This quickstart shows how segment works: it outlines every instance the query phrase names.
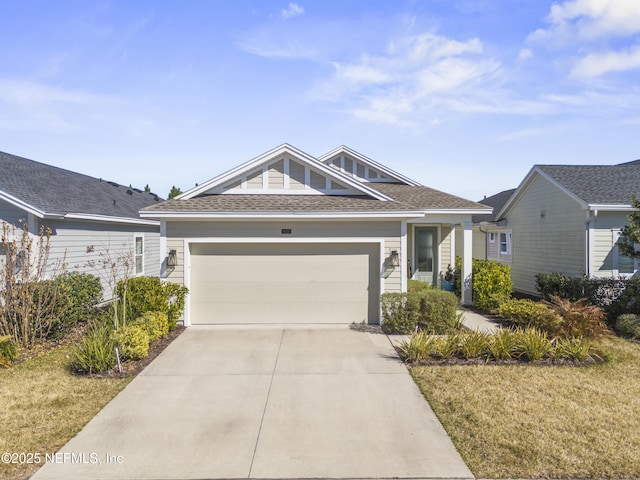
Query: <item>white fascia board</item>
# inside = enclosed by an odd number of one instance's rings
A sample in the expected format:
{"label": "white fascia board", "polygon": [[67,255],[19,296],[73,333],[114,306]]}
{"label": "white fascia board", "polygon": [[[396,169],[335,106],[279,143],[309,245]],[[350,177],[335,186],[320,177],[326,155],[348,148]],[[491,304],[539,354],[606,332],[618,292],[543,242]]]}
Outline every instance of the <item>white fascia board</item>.
{"label": "white fascia board", "polygon": [[10,204],[38,217],[39,218],[44,218],[46,213],[25,202],[3,191],[0,191],[0,199],[5,201]]}
{"label": "white fascia board", "polygon": [[633,206],[629,205],[621,204],[589,204],[588,209],[592,211],[614,211],[631,212],[637,210]]}
{"label": "white fascia board", "polygon": [[138,219],[126,217],[118,217],[93,214],[70,213],[61,217],[67,220],[81,220],[112,223],[131,224],[155,226],[159,226],[161,221],[154,220]]}
{"label": "white fascia board", "polygon": [[536,175],[540,176],[548,181],[577,202],[581,207],[583,209],[588,209],[587,203],[573,192],[565,187],[541,169],[538,165],[534,165],[500,211],[497,218],[502,218],[514,204],[524,191],[534,179]]}
{"label": "white fascia board", "polygon": [[413,180],[358,152],[346,146],[343,145],[319,157],[319,161],[326,164],[327,161],[338,154],[345,153],[368,165],[377,169],[389,176],[393,177],[412,186],[421,186],[420,183]]}
{"label": "white fascia board", "polygon": [[280,156],[287,153],[308,164],[312,167],[339,182],[345,183],[356,190],[362,193],[382,201],[388,201],[392,199],[378,191],[368,187],[357,181],[349,177],[343,175],[306,153],[290,145],[285,143],[246,162],[176,197],[176,199],[189,199],[230,181],[237,177],[246,173],[258,166]]}
{"label": "white fascia board", "polygon": [[419,211],[361,212],[338,212],[334,213],[320,212],[266,212],[262,213],[250,212],[182,212],[178,213],[174,211],[156,211],[152,212],[141,212],[141,216],[148,218],[169,219],[173,220],[196,219],[277,219],[351,219],[364,218],[368,219],[377,218],[410,218],[423,217],[425,212]]}

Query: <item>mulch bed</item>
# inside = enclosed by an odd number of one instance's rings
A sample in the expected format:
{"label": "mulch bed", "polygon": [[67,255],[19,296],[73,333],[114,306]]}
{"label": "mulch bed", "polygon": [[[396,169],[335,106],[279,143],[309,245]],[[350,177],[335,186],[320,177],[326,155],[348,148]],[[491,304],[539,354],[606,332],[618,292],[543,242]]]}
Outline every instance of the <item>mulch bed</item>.
{"label": "mulch bed", "polygon": [[98,374],[91,374],[91,375],[79,373],[77,374],[98,378],[123,378],[137,375],[147,366],[172,342],[186,329],[183,325],[178,325],[168,332],[166,337],[156,340],[150,344],[148,354],[145,358],[139,360],[122,362],[122,372],[118,372],[117,368]]}

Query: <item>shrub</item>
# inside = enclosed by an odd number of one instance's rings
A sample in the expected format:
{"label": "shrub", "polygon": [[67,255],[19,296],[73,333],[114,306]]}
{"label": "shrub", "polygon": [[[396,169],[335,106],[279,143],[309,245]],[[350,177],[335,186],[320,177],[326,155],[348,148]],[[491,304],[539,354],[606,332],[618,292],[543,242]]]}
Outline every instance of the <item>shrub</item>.
{"label": "shrub", "polygon": [[528,328],[530,329],[516,331],[516,355],[520,358],[524,358],[530,361],[536,361],[548,356],[553,352],[554,348],[553,342],[548,337],[546,333],[535,328]]}
{"label": "shrub", "polygon": [[417,322],[420,329],[424,329],[435,334],[446,334],[456,330],[458,319],[457,314],[458,300],[454,293],[433,289],[431,290],[425,290],[416,294],[410,294],[410,296],[416,295],[414,301],[419,307],[419,312]]}
{"label": "shrub", "polygon": [[544,304],[527,299],[510,299],[505,301],[499,306],[498,311],[499,315],[511,320],[521,327],[526,328],[530,327],[539,329],[554,335],[558,330],[562,320],[560,316]]}
{"label": "shrub", "polygon": [[4,336],[0,336],[0,367],[10,367],[12,361],[16,358],[18,353],[17,346],[10,335],[6,335]]}
{"label": "shrub", "polygon": [[145,330],[149,337],[150,342],[151,342],[164,337],[168,334],[169,330],[168,316],[162,312],[147,312],[134,321],[133,325],[139,325]]}
{"label": "shrub", "polygon": [[512,330],[501,329],[490,337],[487,348],[490,357],[496,360],[507,360],[512,358],[516,353],[517,342],[516,344],[517,337]]}
{"label": "shrub", "polygon": [[74,271],[65,273],[57,277],[55,281],[59,283],[60,287],[60,291],[54,314],[54,317],[48,337],[58,339],[64,337],[77,322],[81,321],[85,321],[91,317],[95,310],[96,306],[102,299],[103,292],[101,283],[99,278],[93,275]]}
{"label": "shrub", "polygon": [[623,314],[618,317],[616,321],[616,329],[620,332],[635,338],[640,338],[640,315],[634,314]]}
{"label": "shrub", "polygon": [[419,304],[416,295],[389,292],[381,295],[381,306],[383,319],[382,330],[388,334],[409,334],[414,332],[416,328],[419,314]]}
{"label": "shrub", "polygon": [[558,339],[554,344],[553,357],[580,361],[583,361],[591,357],[592,347],[590,343],[584,339],[580,338],[570,338],[566,339]]}
{"label": "shrub", "polygon": [[118,298],[126,304],[126,319],[135,319],[150,311],[162,312],[167,315],[170,327],[174,327],[184,308],[185,297],[188,289],[180,285],[162,281],[158,277],[141,276],[128,279],[119,281],[117,286]]}
{"label": "shrub", "polygon": [[474,331],[461,336],[460,353],[463,357],[467,359],[481,357],[485,356],[489,350],[489,346],[490,336],[486,333],[478,331]]}
{"label": "shrub", "polygon": [[416,280],[408,280],[408,293],[421,293],[421,292],[433,290],[433,286],[430,283]]}
{"label": "shrub", "polygon": [[119,350],[120,355],[123,360],[136,360],[146,357],[148,353],[150,341],[149,335],[143,326],[131,324],[120,328],[113,332],[113,338]]}
{"label": "shrub", "polygon": [[115,347],[116,345],[112,337],[112,330],[104,324],[97,323],[90,326],[86,335],[79,344],[75,346],[73,351],[74,359],[72,365],[75,370],[89,374],[105,372],[113,368],[116,364]]}
{"label": "shrub", "polygon": [[551,333],[562,338],[580,337],[595,338],[610,333],[606,323],[606,314],[602,308],[589,303],[587,299],[582,299],[573,301],[555,296],[551,296],[551,301],[545,303],[563,318],[558,326],[557,330]]}
{"label": "shrub", "polygon": [[461,350],[461,338],[463,334],[459,332],[451,334],[437,337],[434,343],[434,355],[443,359],[453,358],[459,354]]}
{"label": "shrub", "polygon": [[416,362],[424,360],[434,355],[436,351],[435,346],[435,337],[425,332],[419,332],[413,335],[412,335],[409,341],[403,341],[398,345],[398,349],[402,358],[406,361],[411,362]]}
{"label": "shrub", "polygon": [[491,312],[495,312],[501,302],[509,298],[513,290],[513,284],[511,278],[511,271],[510,266],[499,263],[495,261],[485,260],[473,260],[473,300],[475,305],[479,308]]}

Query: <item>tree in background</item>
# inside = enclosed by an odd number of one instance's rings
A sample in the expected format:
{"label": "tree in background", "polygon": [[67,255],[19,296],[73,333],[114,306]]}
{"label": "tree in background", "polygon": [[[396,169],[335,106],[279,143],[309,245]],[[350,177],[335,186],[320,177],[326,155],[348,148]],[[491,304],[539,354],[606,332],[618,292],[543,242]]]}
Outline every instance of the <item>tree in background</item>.
{"label": "tree in background", "polygon": [[179,187],[173,186],[172,187],[168,195],[168,199],[172,199],[181,194],[182,192]]}
{"label": "tree in background", "polygon": [[144,187],[144,192],[149,193],[151,192],[151,190],[148,184]]}
{"label": "tree in background", "polygon": [[620,253],[627,257],[640,259],[640,251],[635,246],[640,244],[640,201],[632,194],[630,194],[631,203],[635,210],[633,213],[628,216],[629,225],[622,228],[620,238],[618,245]]}

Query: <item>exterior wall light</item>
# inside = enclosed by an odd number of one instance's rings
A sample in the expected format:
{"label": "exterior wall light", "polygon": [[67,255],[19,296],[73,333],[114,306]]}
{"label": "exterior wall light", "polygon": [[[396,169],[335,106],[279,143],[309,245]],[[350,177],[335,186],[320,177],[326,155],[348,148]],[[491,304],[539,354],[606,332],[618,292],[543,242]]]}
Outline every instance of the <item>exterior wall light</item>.
{"label": "exterior wall light", "polygon": [[178,265],[177,252],[175,249],[171,249],[168,254],[167,261],[166,263],[168,267],[175,267]]}
{"label": "exterior wall light", "polygon": [[395,267],[399,267],[400,265],[400,259],[399,252],[396,250],[392,250],[391,253],[390,259],[391,261],[391,266]]}

